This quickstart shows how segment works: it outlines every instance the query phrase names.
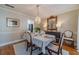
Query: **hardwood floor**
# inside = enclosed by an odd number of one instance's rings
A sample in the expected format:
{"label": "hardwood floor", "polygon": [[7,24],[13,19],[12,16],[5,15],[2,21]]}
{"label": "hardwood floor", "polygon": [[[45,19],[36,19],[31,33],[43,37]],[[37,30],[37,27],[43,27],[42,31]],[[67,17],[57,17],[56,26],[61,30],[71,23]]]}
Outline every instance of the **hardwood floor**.
{"label": "hardwood floor", "polygon": [[0,48],[0,55],[15,55],[14,49],[12,45],[10,45]]}
{"label": "hardwood floor", "polygon": [[63,48],[64,49],[70,52],[68,53],[71,55],[79,55],[79,51],[78,53],[77,50],[74,48],[67,45],[64,45]]}
{"label": "hardwood floor", "polygon": [[[12,45],[7,45],[9,46],[6,46],[2,48],[0,48],[0,55],[15,55],[14,49]],[[79,51],[78,53],[77,50],[74,48],[67,45],[63,45],[63,49],[67,51],[69,51],[69,55],[79,55]]]}

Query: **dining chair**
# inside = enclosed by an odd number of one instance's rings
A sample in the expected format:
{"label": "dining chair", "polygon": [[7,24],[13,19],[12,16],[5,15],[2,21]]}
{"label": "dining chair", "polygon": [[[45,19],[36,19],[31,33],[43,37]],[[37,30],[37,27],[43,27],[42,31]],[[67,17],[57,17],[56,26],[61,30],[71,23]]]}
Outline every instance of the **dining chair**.
{"label": "dining chair", "polygon": [[73,32],[69,30],[66,30],[64,33],[65,44],[67,42],[71,42],[71,45],[75,46],[74,45],[74,41],[73,36]]}
{"label": "dining chair", "polygon": [[57,43],[53,42],[49,44],[46,48],[46,49],[51,56],[53,52],[54,53],[58,55],[61,54],[62,56],[62,49],[64,38],[63,40],[64,36],[62,33],[62,36],[60,38],[59,43]]}
{"label": "dining chair", "polygon": [[26,50],[27,52],[29,47],[30,49],[30,55],[32,55],[32,52],[35,50],[39,48],[40,47],[37,47],[34,43],[33,45],[32,36],[30,32],[24,32],[23,38],[27,40],[26,41],[27,45],[26,43],[27,47]]}
{"label": "dining chair", "polygon": [[22,38],[26,40],[26,48],[27,46],[26,51],[28,51],[29,46],[30,48],[30,54],[32,54],[32,38],[30,34],[30,32],[25,32],[24,31],[23,36]]}
{"label": "dining chair", "polygon": [[40,33],[41,35],[45,34],[45,31],[41,30]]}

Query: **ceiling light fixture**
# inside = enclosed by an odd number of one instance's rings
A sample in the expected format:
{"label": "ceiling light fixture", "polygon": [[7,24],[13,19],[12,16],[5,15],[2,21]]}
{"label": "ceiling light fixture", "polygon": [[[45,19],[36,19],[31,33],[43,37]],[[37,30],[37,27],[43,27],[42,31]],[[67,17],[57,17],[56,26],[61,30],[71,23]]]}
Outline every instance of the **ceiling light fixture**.
{"label": "ceiling light fixture", "polygon": [[41,23],[41,19],[39,15],[39,5],[36,5],[37,9],[37,15],[35,19],[35,21],[38,25],[39,24]]}

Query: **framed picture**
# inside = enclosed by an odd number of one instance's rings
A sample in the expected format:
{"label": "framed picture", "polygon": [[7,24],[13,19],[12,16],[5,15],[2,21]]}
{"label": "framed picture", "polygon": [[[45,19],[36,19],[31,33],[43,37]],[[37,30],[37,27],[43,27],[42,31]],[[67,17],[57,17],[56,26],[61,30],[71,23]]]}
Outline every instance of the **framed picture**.
{"label": "framed picture", "polygon": [[16,18],[6,18],[6,25],[9,27],[19,27],[20,25],[20,20]]}
{"label": "framed picture", "polygon": [[47,30],[54,31],[52,30],[57,30],[56,23],[57,25],[57,16],[53,17],[55,16],[50,16],[52,17],[47,18]]}

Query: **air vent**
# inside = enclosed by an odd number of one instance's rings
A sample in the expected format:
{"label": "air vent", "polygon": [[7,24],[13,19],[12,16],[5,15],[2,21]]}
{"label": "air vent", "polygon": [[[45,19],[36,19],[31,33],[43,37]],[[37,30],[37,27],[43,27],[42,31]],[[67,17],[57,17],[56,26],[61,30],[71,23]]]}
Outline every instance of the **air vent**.
{"label": "air vent", "polygon": [[11,8],[16,8],[14,6],[7,4],[4,5]]}

